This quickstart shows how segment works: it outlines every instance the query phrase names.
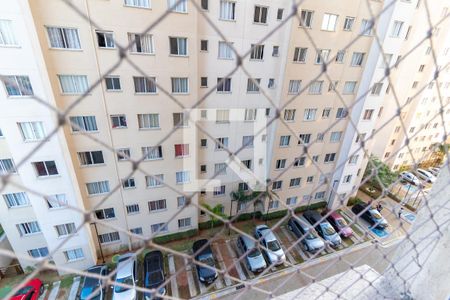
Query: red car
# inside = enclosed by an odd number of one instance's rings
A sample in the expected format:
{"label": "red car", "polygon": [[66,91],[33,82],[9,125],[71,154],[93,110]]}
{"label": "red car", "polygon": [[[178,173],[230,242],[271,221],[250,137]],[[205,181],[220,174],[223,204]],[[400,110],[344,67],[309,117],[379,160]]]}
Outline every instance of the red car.
{"label": "red car", "polygon": [[42,281],[38,279],[32,279],[23,286],[15,295],[10,298],[10,300],[37,300],[39,297],[44,291],[44,287]]}

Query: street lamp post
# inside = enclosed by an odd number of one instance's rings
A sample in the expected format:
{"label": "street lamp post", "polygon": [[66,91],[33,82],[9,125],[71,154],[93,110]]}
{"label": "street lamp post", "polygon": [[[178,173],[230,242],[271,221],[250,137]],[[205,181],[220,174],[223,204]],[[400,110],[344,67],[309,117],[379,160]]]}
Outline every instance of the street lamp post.
{"label": "street lamp post", "polygon": [[103,265],[105,262],[105,260],[103,252],[102,247],[98,234],[97,226],[96,222],[92,222],[94,223],[90,223],[90,225],[94,225],[95,233],[97,237],[98,245],[99,243],[99,248],[102,260]]}

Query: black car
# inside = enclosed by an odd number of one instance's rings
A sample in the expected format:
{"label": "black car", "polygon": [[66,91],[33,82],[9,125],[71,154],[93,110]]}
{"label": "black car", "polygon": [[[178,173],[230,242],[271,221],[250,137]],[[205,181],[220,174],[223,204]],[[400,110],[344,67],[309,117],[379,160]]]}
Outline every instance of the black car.
{"label": "black car", "polygon": [[[150,252],[145,255],[144,260],[144,287],[148,289],[158,289],[159,295],[164,296],[166,293],[166,288],[163,286],[161,286],[165,280],[164,276],[163,261],[163,255],[161,251],[156,250]],[[144,296],[145,300],[156,299],[155,295],[151,293],[145,293]]]}
{"label": "black car", "polygon": [[214,282],[218,275],[215,269],[211,269],[215,267],[215,261],[212,250],[210,245],[206,245],[209,241],[205,239],[201,239],[194,242],[193,247],[193,252],[195,255],[195,260],[200,262],[206,265],[211,266],[211,268],[209,268],[196,264],[197,273],[200,281],[207,284]]}
{"label": "black car", "polygon": [[[82,300],[86,299],[101,300],[105,299],[105,286],[103,280],[95,277],[91,277],[87,276],[88,277],[84,277],[83,283],[80,294],[79,299]],[[88,269],[87,272],[100,276],[106,276],[108,272],[107,271],[107,265],[97,265],[99,266],[94,266]]]}
{"label": "black car", "polygon": [[[365,220],[371,225],[382,229],[387,227],[388,225],[387,221],[385,220],[377,210],[365,203],[356,203],[352,208],[352,212]],[[359,214],[363,211],[364,211],[360,216]]]}
{"label": "black car", "polygon": [[342,240],[339,235],[332,226],[329,222],[324,219],[319,212],[312,210],[307,210],[303,215],[308,222],[315,227],[316,230],[323,239],[333,247],[337,247],[342,244]]}

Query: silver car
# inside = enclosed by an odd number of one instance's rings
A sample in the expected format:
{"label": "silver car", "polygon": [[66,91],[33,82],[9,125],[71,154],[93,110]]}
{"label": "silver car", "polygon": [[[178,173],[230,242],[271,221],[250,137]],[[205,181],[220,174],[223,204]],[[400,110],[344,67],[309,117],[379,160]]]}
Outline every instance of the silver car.
{"label": "silver car", "polygon": [[294,233],[297,238],[301,239],[301,243],[306,251],[313,252],[319,251],[325,248],[325,244],[321,238],[317,236],[316,232],[311,225],[309,225],[308,221],[301,216],[299,217],[291,217],[288,222],[288,228]]}
{"label": "silver car", "polygon": [[270,264],[280,265],[285,262],[286,258],[285,254],[279,242],[276,238],[272,231],[268,226],[264,225],[260,225],[255,228],[255,237],[260,240],[260,243],[265,247],[264,251],[268,259]]}
{"label": "silver car", "polygon": [[255,272],[262,272],[267,266],[265,259],[258,246],[254,240],[244,235],[240,235],[237,240],[237,246],[242,253],[242,254],[246,253],[245,259],[247,267],[250,271]]}

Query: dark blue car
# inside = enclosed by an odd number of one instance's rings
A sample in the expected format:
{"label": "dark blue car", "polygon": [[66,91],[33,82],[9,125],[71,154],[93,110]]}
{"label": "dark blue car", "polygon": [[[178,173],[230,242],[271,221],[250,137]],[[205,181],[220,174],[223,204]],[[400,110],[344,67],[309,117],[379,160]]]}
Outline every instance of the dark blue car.
{"label": "dark blue car", "polygon": [[197,273],[200,281],[207,284],[214,282],[218,275],[215,269],[211,269],[215,267],[215,261],[212,250],[209,244],[207,246],[208,240],[203,239],[196,241],[193,245],[193,251],[195,255],[195,260],[200,262],[211,267],[210,268],[196,264]]}
{"label": "dark blue car", "polygon": [[[157,250],[147,253],[144,258],[144,287],[148,289],[157,289],[159,296],[164,296],[166,293],[166,289],[164,286],[160,286],[165,282],[163,264],[163,254]],[[144,296],[145,300],[157,299],[156,293],[145,293]]]}
{"label": "dark blue car", "polygon": [[[80,300],[90,299],[95,300],[101,300],[105,299],[105,285],[103,284],[103,280],[95,277],[86,276],[84,279],[82,288],[80,294]],[[107,276],[108,272],[107,271],[107,266],[103,265],[98,265],[100,266],[95,266],[88,269],[87,272],[95,274],[101,276]]]}

